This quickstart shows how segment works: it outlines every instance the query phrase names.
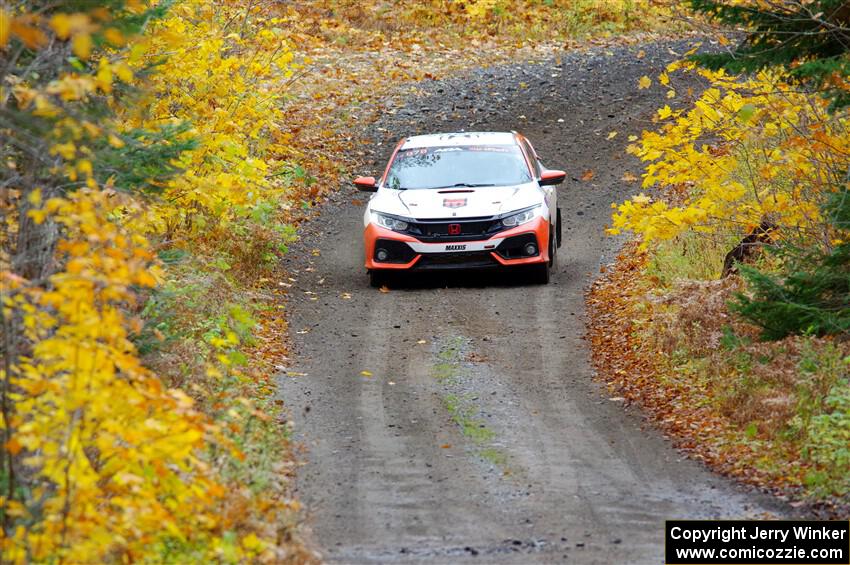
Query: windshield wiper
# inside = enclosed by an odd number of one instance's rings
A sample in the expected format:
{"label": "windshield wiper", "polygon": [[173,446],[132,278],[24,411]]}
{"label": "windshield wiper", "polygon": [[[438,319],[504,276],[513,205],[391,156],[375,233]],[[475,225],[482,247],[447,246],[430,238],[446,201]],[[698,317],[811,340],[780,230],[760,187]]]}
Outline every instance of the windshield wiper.
{"label": "windshield wiper", "polygon": [[457,183],[453,185],[444,187],[433,187],[436,188],[445,188],[466,187],[472,188],[477,187],[483,187],[496,186],[492,183],[463,183]]}

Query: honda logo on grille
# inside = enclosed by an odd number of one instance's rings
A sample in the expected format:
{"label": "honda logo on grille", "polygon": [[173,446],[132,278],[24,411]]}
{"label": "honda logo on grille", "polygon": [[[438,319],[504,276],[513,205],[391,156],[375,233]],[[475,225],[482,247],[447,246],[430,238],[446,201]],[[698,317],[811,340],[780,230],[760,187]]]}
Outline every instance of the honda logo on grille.
{"label": "honda logo on grille", "polygon": [[449,235],[459,235],[461,232],[461,225],[459,224],[449,224],[448,227],[448,231]]}

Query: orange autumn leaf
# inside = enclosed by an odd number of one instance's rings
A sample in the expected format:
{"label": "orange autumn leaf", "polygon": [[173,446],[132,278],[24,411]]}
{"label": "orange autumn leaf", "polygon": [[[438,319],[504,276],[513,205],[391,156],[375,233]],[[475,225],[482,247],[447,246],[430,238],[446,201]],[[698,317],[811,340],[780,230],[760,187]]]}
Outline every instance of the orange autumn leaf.
{"label": "orange autumn leaf", "polygon": [[47,35],[36,25],[28,23],[34,21],[31,19],[18,18],[12,20],[8,34],[15,36],[23,42],[29,49],[37,49],[45,45],[48,40]]}
{"label": "orange autumn leaf", "polygon": [[14,437],[9,440],[5,443],[5,448],[10,454],[14,456],[21,452],[23,448],[22,444]]}

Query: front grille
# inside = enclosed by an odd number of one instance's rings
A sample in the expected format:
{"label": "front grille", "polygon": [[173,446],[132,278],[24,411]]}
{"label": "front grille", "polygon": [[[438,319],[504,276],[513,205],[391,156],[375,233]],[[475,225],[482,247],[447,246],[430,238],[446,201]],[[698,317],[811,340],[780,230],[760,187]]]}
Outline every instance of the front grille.
{"label": "front grille", "polygon": [[491,255],[489,251],[475,251],[473,252],[447,253],[424,253],[414,267],[415,269],[430,270],[477,268],[492,267],[500,265]]}
{"label": "front grille", "polygon": [[[501,220],[491,216],[490,217],[455,219],[417,220],[410,222],[406,233],[424,242],[445,242],[468,241],[486,239],[497,233],[506,229]],[[450,226],[456,224],[459,228],[459,233],[451,233]]]}

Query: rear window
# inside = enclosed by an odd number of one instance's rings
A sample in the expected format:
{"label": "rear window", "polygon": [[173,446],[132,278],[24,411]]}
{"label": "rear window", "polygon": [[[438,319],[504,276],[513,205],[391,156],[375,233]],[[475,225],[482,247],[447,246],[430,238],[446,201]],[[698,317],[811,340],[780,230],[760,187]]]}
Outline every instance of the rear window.
{"label": "rear window", "polygon": [[494,145],[492,146],[455,146],[402,149],[398,151],[392,163],[387,177],[386,186],[397,190],[416,189],[432,189],[459,186],[502,186],[526,183],[532,180],[526,161],[519,147],[511,145]]}

